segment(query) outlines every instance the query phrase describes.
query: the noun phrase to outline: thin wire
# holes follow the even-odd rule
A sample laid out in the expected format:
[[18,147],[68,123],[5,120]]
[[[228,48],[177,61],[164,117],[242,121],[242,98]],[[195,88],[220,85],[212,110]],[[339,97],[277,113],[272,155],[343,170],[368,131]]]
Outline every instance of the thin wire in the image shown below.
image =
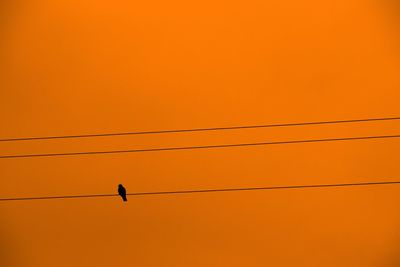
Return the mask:
[[285,127],[316,125],[330,124],[351,123],[371,122],[378,121],[383,121],[400,120],[400,117],[383,117],[381,118],[368,118],[364,119],[342,120],[327,121],[307,122],[276,124],[255,125],[235,126],[224,127],[204,128],[182,129],[163,130],[149,131],[125,132],[92,134],[72,135],[53,136],[35,137],[10,138],[0,139],[0,142],[30,141],[35,140],[67,139],[78,138],[108,137],[113,136],[139,135],[158,134],[178,133],[189,132],[215,131],[232,130],[249,129],[262,128]]
[[305,143],[327,142],[342,141],[364,140],[373,139],[379,139],[400,138],[400,135],[385,135],[381,136],[375,136],[353,137],[336,138],[320,139],[296,140],[288,141],[264,142],[254,143],[246,143],[230,144],[214,145],[198,146],[176,147],[155,148],[145,149],[120,150],[102,151],[71,152],[65,153],[55,153],[35,154],[31,154],[9,155],[0,156],[0,159],[22,158],[45,157],[73,156],[89,155],[106,154],[136,153],[147,152],[160,152],[165,151],[186,150],[209,149],[213,149],[235,147],[261,146],[274,145],[294,144]]
[[[211,189],[190,190],[172,191],[139,192],[131,193],[126,194],[132,196],[162,195],[186,194],[205,193],[231,192],[238,191],[250,191],[273,190],[298,189],[325,188],[332,187],[332,188],[339,187],[367,186],[384,185],[391,185],[400,184],[400,181],[386,181],[382,182],[371,182],[349,183],[327,184],[300,185],[279,186],[261,187],[253,187],[233,188]],[[0,201],[19,201],[42,200],[62,199],[85,198],[96,198],[115,197],[119,194],[92,194],[90,195],[75,195],[53,196],[26,197],[6,198],[0,198]]]

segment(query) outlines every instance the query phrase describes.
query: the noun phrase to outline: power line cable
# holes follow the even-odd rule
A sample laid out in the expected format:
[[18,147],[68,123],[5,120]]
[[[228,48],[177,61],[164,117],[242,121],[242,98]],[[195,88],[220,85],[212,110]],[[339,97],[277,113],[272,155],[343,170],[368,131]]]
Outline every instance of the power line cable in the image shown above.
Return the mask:
[[126,132],[106,133],[92,134],[70,135],[53,136],[31,137],[12,138],[8,138],[0,139],[0,142],[30,141],[37,140],[65,139],[82,138],[104,137],[117,136],[138,135],[161,134],[177,133],[192,132],[215,131],[233,130],[250,129],[263,128],[286,127],[302,126],[317,125],[332,124],[351,123],[374,122],[379,121],[387,121],[400,120],[400,117],[382,117],[380,118],[368,118],[364,119],[342,120],[327,121],[305,122],[292,123],[274,124],[254,125],[234,126],[222,127],[204,128],[182,129],[162,130],[148,131]]
[[[299,185],[280,186],[260,187],[227,188],[207,189],[192,190],[170,191],[139,192],[131,193],[126,194],[132,196],[162,195],[188,194],[203,193],[235,192],[236,191],[250,191],[273,190],[300,189],[323,188],[334,188],[343,187],[364,186],[391,185],[400,184],[400,181],[386,181],[382,182],[371,182],[349,183],[325,184]],[[90,194],[88,195],[74,195],[52,196],[25,197],[5,198],[0,198],[0,201],[19,201],[42,200],[67,199],[80,198],[98,198],[113,197],[120,196],[117,194]]]
[[196,146],[174,147],[155,148],[143,149],[119,150],[97,151],[72,152],[62,153],[27,154],[13,155],[6,155],[0,156],[0,159],[22,158],[45,157],[73,156],[107,154],[135,153],[148,152],[156,152],[169,151],[186,150],[209,149],[213,149],[235,147],[265,146],[270,145],[283,145],[290,144],[311,143],[324,142],[347,141],[363,140],[374,139],[381,139],[400,138],[400,135],[383,135],[381,136],[374,136],[352,137],[337,138],[317,139],[298,140],[269,142],[247,143],[226,144],[214,145]]

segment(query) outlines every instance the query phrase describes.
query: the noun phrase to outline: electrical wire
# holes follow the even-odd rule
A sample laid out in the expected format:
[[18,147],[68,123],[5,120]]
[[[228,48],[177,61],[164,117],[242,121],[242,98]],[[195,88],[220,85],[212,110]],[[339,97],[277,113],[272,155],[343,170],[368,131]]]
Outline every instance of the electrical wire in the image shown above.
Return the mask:
[[269,142],[247,143],[226,144],[214,145],[196,146],[174,147],[155,148],[141,149],[119,150],[97,151],[72,152],[62,153],[27,154],[7,155],[0,156],[0,159],[25,158],[44,157],[74,156],[106,154],[136,153],[147,152],[157,152],[168,151],[187,150],[210,149],[241,147],[259,146],[276,145],[296,144],[305,143],[327,142],[346,141],[367,140],[376,139],[387,139],[400,138],[400,135],[383,135],[379,136],[372,136],[350,137],[337,138],[317,139],[298,140]]
[[[168,195],[185,194],[208,193],[212,193],[246,191],[276,190],[299,189],[313,189],[346,187],[363,186],[392,185],[400,184],[400,181],[385,181],[381,182],[371,182],[349,183],[323,184],[301,185],[276,186],[262,187],[252,187],[230,188],[204,189],[191,190],[171,191],[138,192],[126,194],[129,196],[137,196],[160,195]],[[96,198],[117,197],[119,194],[89,194],[87,195],[69,195],[49,196],[27,197],[1,198],[0,199],[1,202],[12,201],[20,201],[43,200],[68,199],[83,198]]]
[[192,132],[217,131],[233,130],[250,129],[263,128],[286,127],[304,126],[317,125],[332,124],[353,123],[371,122],[400,120],[400,117],[382,117],[380,118],[369,118],[361,119],[341,120],[325,121],[305,122],[274,124],[251,125],[233,126],[223,127],[201,128],[183,129],[161,130],[147,131],[125,132],[106,133],[90,134],[70,135],[50,136],[32,137],[10,138],[6,138],[0,139],[0,142],[6,142],[27,141],[40,140],[63,139],[85,138],[117,136],[138,135],[161,134]]

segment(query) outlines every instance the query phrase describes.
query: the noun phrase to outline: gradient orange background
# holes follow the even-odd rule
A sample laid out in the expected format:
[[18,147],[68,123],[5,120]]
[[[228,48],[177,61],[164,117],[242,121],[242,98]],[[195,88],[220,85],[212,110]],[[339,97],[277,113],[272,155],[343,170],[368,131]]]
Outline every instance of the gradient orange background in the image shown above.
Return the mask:
[[[362,118],[399,115],[399,31],[395,2],[355,0],[253,1],[161,1],[21,0],[1,4],[0,138],[15,137],[240,125]],[[133,197],[126,204],[117,198],[14,202],[0,202],[0,265],[13,267],[82,266],[196,266],[396,267],[400,265],[400,186],[378,186],[374,187]],[[114,193],[118,183],[123,183],[129,192],[324,183],[337,183],[400,180],[398,139],[194,151],[0,160],[1,183],[0,197]],[[337,125],[206,133],[8,143],[0,144],[1,154],[38,153],[140,148],[391,134],[400,134],[400,122],[377,122],[357,125]]]

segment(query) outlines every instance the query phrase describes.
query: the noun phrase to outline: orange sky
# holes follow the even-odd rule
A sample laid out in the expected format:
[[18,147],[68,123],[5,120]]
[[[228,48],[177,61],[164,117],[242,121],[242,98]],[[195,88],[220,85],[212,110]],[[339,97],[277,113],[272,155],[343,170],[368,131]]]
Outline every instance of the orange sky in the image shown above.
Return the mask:
[[[140,2],[89,0],[21,0],[1,5],[0,50],[0,138],[14,137],[206,127],[395,116],[399,116],[399,31],[396,7],[392,1],[349,0],[261,1],[163,1],[153,0]],[[126,204],[118,198],[12,202],[0,203],[0,265],[13,267],[130,266],[199,266],[394,267],[400,265],[400,195],[398,186],[276,191],[163,196],[130,197]],[[0,197],[114,193],[118,183],[123,183],[129,191],[183,190],[189,189],[400,180],[398,139],[211,150],[50,158],[0,159],[1,188]],[[400,122],[374,123],[166,135],[1,143],[1,154],[68,152],[72,151],[133,149],[140,148],[391,134],[400,134]]]

